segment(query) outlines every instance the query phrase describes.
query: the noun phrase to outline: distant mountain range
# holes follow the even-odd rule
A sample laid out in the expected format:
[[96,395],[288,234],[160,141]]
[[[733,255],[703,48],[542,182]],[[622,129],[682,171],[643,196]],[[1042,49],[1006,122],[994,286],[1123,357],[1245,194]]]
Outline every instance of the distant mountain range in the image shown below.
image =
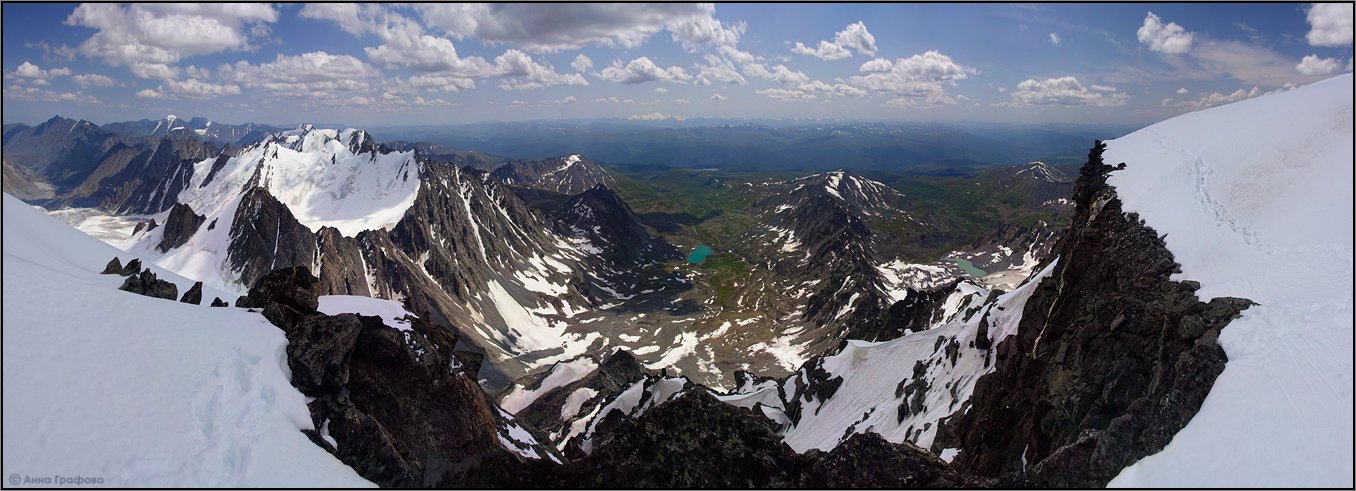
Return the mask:
[[1034,160],[1076,162],[1082,158],[1088,141],[1116,137],[1135,129],[1128,126],[1075,127],[987,124],[802,122],[781,124],[704,122],[680,126],[660,126],[603,120],[570,122],[483,123],[445,127],[375,128],[373,132],[383,138],[431,142],[453,148],[474,149],[518,159],[540,159],[572,152],[583,153],[603,162],[740,170],[787,170],[812,171],[845,168],[860,170],[898,170],[948,162],[954,165],[1006,165]]

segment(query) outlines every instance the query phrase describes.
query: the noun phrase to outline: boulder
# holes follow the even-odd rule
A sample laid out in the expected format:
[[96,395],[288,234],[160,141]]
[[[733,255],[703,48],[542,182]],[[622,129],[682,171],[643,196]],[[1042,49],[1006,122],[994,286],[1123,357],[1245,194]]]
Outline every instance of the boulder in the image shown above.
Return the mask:
[[230,305],[229,303],[222,300],[218,297],[214,297],[214,298],[210,305],[212,307],[229,307]]
[[287,349],[288,363],[292,371],[292,384],[305,394],[314,395],[338,389],[349,381],[349,361],[362,326],[356,314],[342,314],[333,316],[317,315],[306,317],[289,337]]
[[143,231],[148,232],[156,228],[158,225],[154,219],[151,219],[146,222],[141,222],[136,225],[132,233],[133,236],[135,236]]
[[201,304],[202,298],[202,282],[198,281],[180,298],[180,302],[197,305]]
[[123,276],[129,276],[138,274],[142,269],[142,264],[139,258],[134,258],[124,266],[119,274]]
[[262,276],[250,289],[247,295],[241,296],[236,302],[236,307],[260,308],[269,321],[286,331],[291,331],[308,315],[317,313],[319,292],[318,287],[319,281],[305,266],[295,266],[277,270]]
[[123,267],[118,257],[114,257],[107,263],[106,267],[102,270],[100,274],[121,274]]
[[146,296],[161,298],[173,301],[177,298],[177,286],[172,283],[157,278],[156,275],[147,268],[137,275],[132,275],[127,277],[123,284],[119,289]]

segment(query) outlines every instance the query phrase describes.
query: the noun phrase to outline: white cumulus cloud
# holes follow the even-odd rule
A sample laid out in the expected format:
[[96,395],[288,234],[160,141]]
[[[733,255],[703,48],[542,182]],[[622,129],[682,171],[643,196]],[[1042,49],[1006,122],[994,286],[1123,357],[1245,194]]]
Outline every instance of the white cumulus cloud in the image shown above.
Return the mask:
[[12,72],[6,74],[7,78],[14,78],[25,79],[31,82],[35,82],[41,85],[46,83],[51,79],[72,75],[70,69],[62,67],[58,68],[44,69],[28,61],[24,61]]
[[1352,46],[1353,40],[1353,3],[1349,2],[1342,3],[1319,3],[1313,4],[1307,13],[1307,20],[1310,26],[1306,38],[1311,46],[1342,47]]
[[252,40],[268,36],[268,24],[278,21],[278,13],[271,5],[239,3],[158,3],[116,4],[86,3],[78,6],[65,20],[65,24],[95,29],[95,33],[78,46],[79,53],[114,66],[131,66],[137,63],[171,65],[187,57],[204,55],[227,51],[252,50]]
[[84,87],[96,86],[101,87],[111,87],[119,85],[116,81],[109,77],[101,74],[81,74],[72,76],[73,82]]
[[875,37],[868,30],[863,22],[859,21],[849,25],[842,31],[837,32],[832,41],[825,40],[819,42],[817,46],[813,48],[797,41],[791,49],[793,53],[819,58],[823,60],[836,60],[851,57],[853,51],[866,56],[874,55],[877,49]]
[[146,89],[140,91],[135,95],[139,98],[197,99],[198,100],[211,99],[222,96],[231,95],[239,95],[241,91],[238,85],[214,84],[193,79],[181,80],[166,80],[156,89]]
[[763,89],[755,90],[756,94],[765,96],[774,99],[785,101],[799,101],[815,99],[818,97],[815,94],[807,91],[796,89],[791,89],[772,88],[768,89]]
[[641,114],[632,114],[626,119],[636,121],[660,121],[667,120],[682,121],[686,118],[679,116],[671,116],[656,112]]
[[600,71],[599,76],[605,80],[625,84],[635,84],[660,81],[675,83],[682,83],[693,79],[682,67],[674,66],[663,68],[656,64],[647,57],[641,56],[623,65],[620,60],[614,60],[612,64]]
[[906,58],[899,58],[893,61],[885,59],[874,59],[864,63],[859,69],[864,75],[853,76],[846,81],[849,85],[865,90],[893,95],[898,98],[913,99],[917,102],[931,105],[956,103],[955,99],[947,94],[947,87],[953,86],[958,82],[978,73],[977,69],[959,64],[946,55],[936,51],[929,51]]
[[1072,75],[1042,80],[1028,79],[1018,84],[1015,90],[1011,92],[1011,100],[1008,106],[1082,106],[1105,107],[1119,106],[1126,103],[1127,95],[1118,91],[1115,87],[1094,84],[1090,86],[1085,85]]
[[593,61],[583,53],[577,55],[571,63],[571,67],[575,69],[578,72],[585,72],[593,67]]
[[1315,54],[1311,54],[1302,58],[1301,62],[1295,66],[1295,70],[1304,75],[1324,75],[1336,72],[1341,66],[1340,60],[1336,58],[1321,58]]
[[416,7],[426,25],[460,39],[477,38],[487,43],[513,45],[532,52],[551,52],[580,48],[588,45],[629,48],[638,47],[652,36],[665,30],[670,32],[674,41],[690,49],[702,45],[731,45],[737,42],[745,27],[742,22],[726,23],[715,18],[715,6],[711,4],[614,4],[544,3],[540,4],[421,4]]
[[1182,26],[1172,22],[1164,24],[1156,14],[1149,12],[1137,32],[1138,41],[1142,44],[1148,46],[1150,50],[1167,54],[1179,54],[1187,52],[1191,47],[1194,38],[1194,34],[1185,30]]
[[246,87],[263,89],[284,97],[325,97],[341,91],[361,91],[369,89],[378,72],[357,58],[347,55],[336,55],[321,51],[293,55],[278,54],[273,61],[255,65],[243,60],[233,65],[222,65],[216,72],[223,82],[237,83]]

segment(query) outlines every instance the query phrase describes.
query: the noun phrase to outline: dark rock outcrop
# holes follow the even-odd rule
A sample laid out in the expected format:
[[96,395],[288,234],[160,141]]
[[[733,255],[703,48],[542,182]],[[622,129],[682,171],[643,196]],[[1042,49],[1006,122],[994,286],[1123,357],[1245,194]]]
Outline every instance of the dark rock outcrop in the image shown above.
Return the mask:
[[774,423],[757,413],[720,402],[704,390],[694,390],[658,406],[634,420],[621,420],[607,441],[585,458],[566,465],[561,471],[565,475],[564,484],[569,487],[664,488],[889,488],[993,486],[995,481],[961,475],[944,462],[916,446],[891,444],[872,433],[854,435],[830,452],[814,451],[799,455],[776,436]]
[[[671,270],[665,268],[662,263],[682,257],[676,248],[667,242],[650,234],[631,209],[615,192],[600,185],[570,198],[550,214],[556,232],[580,244],[584,244],[597,250],[585,258],[587,271],[612,272],[605,280],[611,291],[632,294],[641,289],[656,289],[661,284],[668,289],[678,289],[685,286]],[[595,291],[583,288],[593,299],[605,295],[601,290]],[[647,278],[642,287],[641,278]]]
[[218,297],[214,297],[214,298],[210,305],[212,307],[229,307],[230,305],[228,302],[224,301]]
[[833,375],[823,368],[824,357],[819,357],[805,363],[798,371],[789,376],[792,380],[792,388],[784,396],[786,404],[785,412],[791,419],[793,423],[798,423],[801,418],[803,405],[815,400],[824,401],[832,397],[843,383],[843,377]]
[[[618,349],[602,361],[594,371],[573,382],[550,390],[537,396],[531,404],[515,413],[516,419],[528,424],[546,434],[557,436],[551,443],[558,446],[567,442],[571,424],[579,417],[584,417],[592,413],[595,407],[604,405],[616,395],[650,374],[630,352]],[[590,389],[594,395],[579,405],[579,409],[573,417],[563,417],[561,409],[570,395],[581,389]],[[497,398],[501,399],[515,388],[520,386],[527,389],[538,389],[550,370],[546,370],[526,377],[502,391]],[[583,454],[572,445],[565,448],[566,455],[572,457]]]
[[152,218],[145,222],[141,222],[137,224],[134,228],[132,235],[135,236],[144,231],[148,232],[158,227],[157,222]]
[[356,314],[342,314],[333,316],[315,315],[306,317],[294,328],[295,332],[290,334],[287,349],[289,366],[292,371],[292,383],[304,394],[315,395],[338,390],[349,382],[349,359],[363,325]]
[[853,435],[829,452],[811,451],[804,458],[811,461],[799,486],[806,488],[830,489],[873,488],[908,489],[915,488],[945,488],[1012,487],[985,478],[963,475],[935,456],[910,443],[892,444],[876,434],[867,432]]
[[156,274],[148,268],[138,274],[129,276],[119,288],[121,290],[157,298],[161,298],[173,301],[178,297],[177,285],[157,278]]
[[942,315],[941,308],[946,299],[955,289],[958,281],[953,281],[940,287],[926,290],[916,290],[908,287],[905,299],[894,302],[888,310],[883,323],[855,325],[849,332],[848,338],[875,341],[894,339],[910,332],[920,332],[934,325]]
[[262,187],[251,187],[243,196],[234,216],[230,237],[228,260],[231,270],[239,273],[240,277],[251,284],[270,272],[287,267],[312,265],[316,254],[316,242],[314,234],[297,220],[290,210]]
[[569,471],[569,487],[662,488],[775,488],[796,487],[799,482],[797,454],[775,434],[775,426],[770,420],[749,410],[722,403],[704,391],[696,390],[652,409],[635,420],[620,419],[615,428],[608,432],[609,438],[584,459],[572,463]]
[[138,274],[142,269],[142,264],[139,258],[134,258],[123,266],[122,270],[119,274],[122,276],[130,276]]
[[[415,318],[409,331],[385,326],[379,317],[348,315],[329,316],[316,312],[319,280],[301,266],[268,273],[241,300],[249,306],[263,309],[265,317],[281,328],[288,337],[288,362],[293,371],[293,384],[315,399],[309,404],[315,428],[324,429],[338,443],[337,448],[326,443],[316,429],[307,435],[366,478],[384,487],[491,487],[525,485],[532,476],[541,476],[555,454],[549,448],[522,443],[530,448],[509,449],[505,446],[530,430],[508,419],[460,364],[455,352],[459,337],[453,331]],[[528,459],[521,452],[533,452],[540,458]]]
[[343,236],[336,228],[326,226],[321,228],[316,234],[317,247],[320,257],[319,262],[322,266],[318,274],[321,291],[327,295],[352,295],[367,296],[371,294],[364,272],[364,265],[361,249],[357,241]]
[[974,347],[981,350],[989,350],[992,346],[992,341],[989,335],[989,330],[988,313],[986,312],[979,322],[974,340]]
[[193,283],[195,284],[180,298],[180,302],[197,305],[201,303],[202,299],[202,281]]
[[123,266],[120,261],[119,257],[113,257],[107,264],[100,274],[117,274],[121,275],[123,271]]
[[1097,143],[1080,173],[1074,195],[1076,211],[1072,224],[1051,253],[1059,258],[1052,274],[1037,287],[1026,304],[1017,333],[994,347],[995,372],[978,380],[969,411],[954,418],[940,434],[957,436],[950,443],[939,437],[933,447],[960,446],[959,467],[971,473],[992,476],[1023,472],[1039,487],[1102,487],[1128,464],[1162,449],[1198,410],[1227,359],[1215,341],[1221,329],[1251,303],[1237,298],[1216,298],[1205,304],[1195,296],[1196,283],[1171,280],[1171,275],[1180,271],[1160,236],[1133,214],[1123,212],[1114,189],[1105,183],[1107,174],[1116,168],[1102,164],[1103,143]]
[[256,281],[246,295],[240,297],[234,304],[238,307],[263,309],[263,314],[269,321],[285,330],[300,326],[304,318],[317,312],[319,292],[317,288],[318,280],[312,276],[307,268],[298,266],[281,269],[268,274]]
[[164,225],[161,241],[156,246],[156,250],[163,253],[185,244],[205,221],[205,216],[194,213],[190,206],[182,203],[175,203],[172,207]]

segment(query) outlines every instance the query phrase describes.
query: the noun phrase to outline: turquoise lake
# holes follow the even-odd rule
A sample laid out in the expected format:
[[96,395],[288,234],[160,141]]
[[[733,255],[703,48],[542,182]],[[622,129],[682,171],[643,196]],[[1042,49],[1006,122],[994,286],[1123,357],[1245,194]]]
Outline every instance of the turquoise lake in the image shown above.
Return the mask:
[[708,255],[712,254],[716,251],[705,245],[698,245],[691,253],[686,260],[691,263],[703,263]]
[[977,278],[985,276],[987,272],[974,266],[969,260],[961,258],[947,258],[946,260],[956,263],[960,268],[968,274]]

